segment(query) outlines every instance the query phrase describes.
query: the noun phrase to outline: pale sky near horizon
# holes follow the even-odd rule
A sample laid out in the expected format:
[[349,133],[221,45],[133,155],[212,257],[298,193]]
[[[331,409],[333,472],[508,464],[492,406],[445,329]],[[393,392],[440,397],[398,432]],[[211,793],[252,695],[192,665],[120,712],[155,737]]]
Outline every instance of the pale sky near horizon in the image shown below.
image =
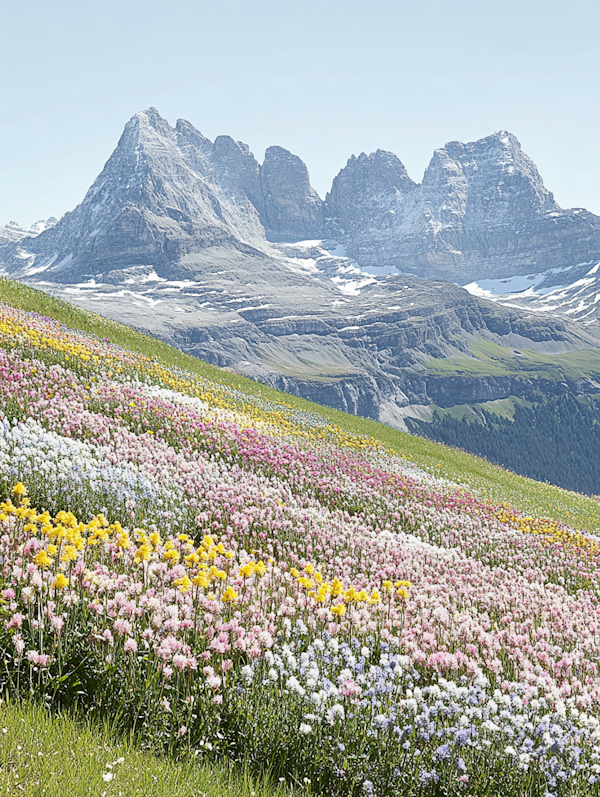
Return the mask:
[[505,0],[495,4],[480,0],[278,0],[169,0],[53,0],[0,0],[2,99],[0,106],[0,225],[14,219],[23,225],[71,210],[81,199],[113,150],[127,120],[137,111],[153,105],[172,124],[184,117],[211,139],[222,133],[246,142],[261,162],[266,147],[278,143],[306,161],[313,185],[323,197],[350,155],[382,148],[398,154],[413,179],[420,181],[434,149],[452,140],[473,141],[503,128],[513,132],[539,168],[545,183],[563,207],[585,207],[600,215],[600,162],[597,145],[600,122],[600,3],[596,0]]

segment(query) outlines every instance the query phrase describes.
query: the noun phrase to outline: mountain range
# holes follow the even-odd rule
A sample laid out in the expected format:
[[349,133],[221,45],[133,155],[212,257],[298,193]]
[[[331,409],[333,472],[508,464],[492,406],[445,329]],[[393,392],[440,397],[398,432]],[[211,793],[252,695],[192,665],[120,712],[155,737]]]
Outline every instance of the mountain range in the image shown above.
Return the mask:
[[435,152],[420,184],[414,182],[397,156],[383,150],[350,158],[323,200],[311,186],[307,167],[299,157],[278,146],[268,147],[260,164],[246,145],[224,135],[211,141],[184,119],[171,127],[154,108],[133,115],[103,170],[74,211],[25,231],[13,222],[0,229],[0,266],[5,274],[149,332],[204,359],[313,400],[405,428],[406,417],[430,420],[432,409],[504,401],[529,402],[565,391],[576,397],[600,394],[599,284],[600,218],[584,209],[561,209],[513,134],[502,131],[472,143],[451,142]]

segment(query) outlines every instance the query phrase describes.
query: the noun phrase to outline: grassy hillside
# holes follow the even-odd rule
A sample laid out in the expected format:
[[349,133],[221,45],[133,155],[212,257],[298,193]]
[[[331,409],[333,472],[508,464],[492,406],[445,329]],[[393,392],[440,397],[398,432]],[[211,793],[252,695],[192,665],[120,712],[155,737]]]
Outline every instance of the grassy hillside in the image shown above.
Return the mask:
[[353,416],[291,396],[282,394],[268,387],[210,365],[131,328],[90,312],[75,307],[39,291],[4,278],[0,278],[0,302],[54,318],[71,327],[107,338],[124,347],[153,358],[160,358],[165,364],[187,370],[223,384],[275,402],[281,402],[304,411],[315,411],[351,434],[367,435],[431,472],[464,484],[466,488],[479,491],[494,502],[506,502],[517,509],[540,516],[554,517],[583,529],[592,530],[600,529],[600,502],[547,484],[542,484],[506,471],[479,458],[402,432],[370,420]]
[[[532,501],[529,483],[474,459],[378,425],[299,402],[161,347],[164,357],[157,358],[150,339],[46,299],[45,315],[16,308],[18,287],[11,304],[0,307],[0,694],[85,718],[78,771],[90,778],[90,794],[142,788],[150,771],[159,787],[176,793],[180,777],[235,771],[298,791],[322,797],[522,797],[600,795],[600,647],[597,640],[600,611],[600,538],[555,519],[522,512],[488,495],[509,485],[527,508]],[[41,714],[32,720],[15,713],[8,764],[0,772],[9,793],[26,776],[29,791],[53,779],[44,748],[34,766],[36,738],[52,733]],[[89,730],[108,726],[116,739],[133,739],[126,754],[106,759],[91,743]],[[533,485],[541,501],[562,500],[563,492]],[[69,791],[74,765],[59,776]],[[73,329],[49,315],[67,312]],[[594,503],[571,495],[592,513]]]

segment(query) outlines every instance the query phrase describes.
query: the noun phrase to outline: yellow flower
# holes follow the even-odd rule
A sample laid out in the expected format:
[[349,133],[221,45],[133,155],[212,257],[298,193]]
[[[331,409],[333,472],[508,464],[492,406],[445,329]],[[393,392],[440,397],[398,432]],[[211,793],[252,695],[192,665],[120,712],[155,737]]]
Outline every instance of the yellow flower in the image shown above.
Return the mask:
[[53,561],[48,555],[47,550],[41,549],[33,558],[33,562],[43,569],[50,567],[53,563]]
[[238,597],[238,594],[230,585],[223,594],[221,599],[223,603],[235,602]]
[[142,561],[146,561],[150,560],[152,553],[152,547],[149,543],[145,543],[140,546],[136,552],[134,559],[135,562],[138,563]]
[[61,561],[67,563],[76,559],[77,559],[77,549],[74,545],[69,545],[64,548],[61,557]]
[[27,495],[27,490],[25,486],[20,482],[13,487],[13,488],[12,492],[14,496],[21,497]]
[[209,569],[209,577],[212,579],[218,579],[225,580],[226,576],[227,575],[225,571],[220,570],[213,565]]
[[338,604],[336,605],[331,607],[330,611],[335,615],[339,617],[343,616],[344,615],[346,611],[346,607],[342,604]]
[[320,603],[324,603],[327,599],[327,597],[331,589],[330,585],[324,582],[319,588],[317,592],[315,597],[316,601]]
[[174,580],[173,584],[183,593],[187,592],[191,585],[192,587],[192,581],[186,576],[184,576]]
[[397,595],[402,599],[407,599],[408,595],[408,591],[406,587],[402,587],[397,590]]
[[196,586],[203,588],[207,588],[209,584],[209,580],[204,573],[199,573],[192,579],[192,583]]
[[381,600],[380,595],[377,589],[373,589],[372,593],[369,599],[369,604],[372,605],[378,604]]
[[164,551],[163,556],[164,560],[168,561],[170,560],[174,562],[179,561],[180,555],[178,551],[173,549],[169,549]]
[[251,577],[254,573],[255,569],[254,563],[248,563],[240,567],[239,574],[245,578]]
[[266,565],[261,561],[260,561],[255,564],[254,569],[256,573],[260,576],[262,576],[266,573],[267,569]]
[[63,589],[67,587],[69,583],[68,579],[61,573],[59,573],[54,580],[52,584],[55,588],[59,589]]
[[345,591],[344,599],[346,602],[350,602],[358,600],[358,594],[356,590],[353,586],[350,586],[346,592]]

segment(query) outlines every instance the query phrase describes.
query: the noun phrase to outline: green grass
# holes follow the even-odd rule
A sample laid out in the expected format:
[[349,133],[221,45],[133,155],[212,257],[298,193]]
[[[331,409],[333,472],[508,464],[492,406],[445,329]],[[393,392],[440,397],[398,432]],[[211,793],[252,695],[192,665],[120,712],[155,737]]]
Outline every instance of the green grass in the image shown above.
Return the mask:
[[[0,302],[55,318],[69,326],[105,337],[120,345],[148,356],[161,358],[166,364],[188,370],[210,379],[271,401],[281,402],[303,410],[317,412],[348,432],[368,435],[427,470],[463,484],[467,490],[477,491],[494,502],[505,502],[522,511],[540,516],[556,518],[582,529],[593,531],[600,529],[600,503],[592,499],[506,471],[475,456],[397,430],[374,421],[351,415],[286,394],[210,365],[167,344],[131,328],[49,296],[42,292],[0,277]],[[541,355],[530,352],[531,357],[571,360],[576,371],[587,351],[560,355]],[[491,342],[483,345],[486,356],[499,355],[497,350],[508,351]],[[600,354],[598,354],[598,368],[600,374]],[[470,360],[460,358],[460,364]]]
[[[230,766],[201,764],[191,755],[179,761],[166,757],[160,757],[139,749],[132,741],[114,742],[107,728],[98,728],[66,716],[52,717],[40,706],[1,704],[0,709],[0,797],[111,797],[262,797],[288,797],[295,792],[284,784],[277,788],[244,776]],[[103,777],[111,774],[113,778],[107,782]]]
[[471,347],[472,356],[466,355],[442,359],[429,358],[422,363],[428,372],[437,376],[483,377],[488,376],[513,376],[524,379],[535,378],[554,380],[579,379],[587,376],[598,377],[600,373],[600,349],[586,349],[557,353],[543,353],[527,349],[519,349],[520,355],[515,355],[513,349],[502,346],[492,341],[474,343]]

